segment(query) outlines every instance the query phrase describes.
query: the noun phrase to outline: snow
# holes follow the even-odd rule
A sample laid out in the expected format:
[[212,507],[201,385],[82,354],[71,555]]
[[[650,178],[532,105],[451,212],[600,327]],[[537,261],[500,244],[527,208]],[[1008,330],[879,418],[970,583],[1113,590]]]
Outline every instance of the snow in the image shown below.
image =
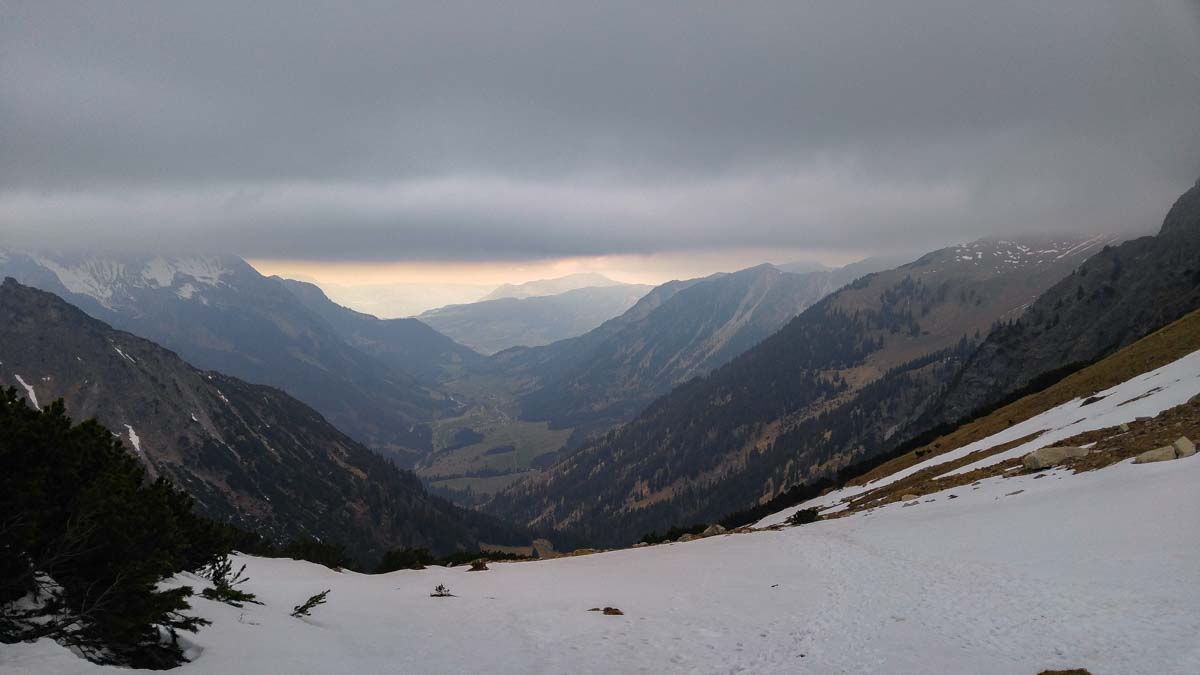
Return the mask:
[[197,288],[189,282],[182,285],[176,291],[176,295],[183,299],[191,299],[197,291]]
[[170,287],[173,285],[176,273],[174,268],[168,261],[161,257],[156,257],[148,261],[142,274],[145,281],[159,287]]
[[129,440],[135,450],[138,454],[142,454],[142,449],[140,443],[140,439],[131,425],[125,424],[124,426],[127,428]]
[[945,474],[950,475],[967,472],[1022,455],[1084,432],[1129,423],[1140,417],[1152,417],[1163,411],[1186,402],[1200,393],[1200,350],[1169,364],[1092,395],[1101,400],[1085,405],[1083,398],[1076,398],[988,437],[917,464],[865,485],[847,487],[771,515],[756,523],[756,527],[767,527],[784,522],[792,513],[802,508],[819,507],[830,513],[845,509],[843,500],[891,483],[930,467],[960,459],[970,454],[1042,432],[1038,437],[1030,441]]
[[[1047,668],[1085,667],[1096,673],[1200,673],[1200,518],[1163,516],[1200,510],[1200,458],[1156,464],[1123,464],[1085,474],[986,480],[980,487],[951,490],[960,498],[885,509],[783,530],[721,536],[690,542],[539,562],[492,564],[488,572],[435,568],[377,576],[337,573],[305,562],[244,557],[250,582],[245,586],[267,604],[239,609],[193,597],[194,608],[215,623],[193,636],[195,660],[178,673],[556,673],[560,672],[931,673],[1034,673]],[[0,673],[125,673],[92,665],[46,640],[0,649]],[[291,607],[323,589],[331,589],[328,601],[305,620],[288,617]],[[458,596],[438,600],[427,596],[439,582]],[[626,615],[612,618],[586,609],[618,606]]]
[[199,256],[180,258],[165,257],[117,259],[100,256],[89,256],[81,258],[53,257],[42,254],[29,254],[28,258],[34,263],[53,273],[68,292],[89,296],[108,308],[120,303],[131,288],[170,289],[181,278],[191,281],[175,291],[181,298],[190,299],[197,289],[197,285],[217,286],[229,271],[220,259]]
[[35,391],[32,385],[28,384],[19,374],[14,374],[15,378],[22,387],[26,390],[28,399],[35,409],[41,410]]
[[114,350],[122,357],[132,363],[136,364],[138,362],[128,355],[115,345],[113,345]]

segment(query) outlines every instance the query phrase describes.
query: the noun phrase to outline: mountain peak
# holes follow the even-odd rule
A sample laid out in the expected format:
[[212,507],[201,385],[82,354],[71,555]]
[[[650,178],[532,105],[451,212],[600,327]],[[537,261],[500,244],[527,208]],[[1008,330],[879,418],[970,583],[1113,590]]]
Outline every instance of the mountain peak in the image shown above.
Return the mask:
[[1177,199],[1165,218],[1161,229],[1160,234],[1170,236],[1188,234],[1194,235],[1200,232],[1200,179],[1196,184]]

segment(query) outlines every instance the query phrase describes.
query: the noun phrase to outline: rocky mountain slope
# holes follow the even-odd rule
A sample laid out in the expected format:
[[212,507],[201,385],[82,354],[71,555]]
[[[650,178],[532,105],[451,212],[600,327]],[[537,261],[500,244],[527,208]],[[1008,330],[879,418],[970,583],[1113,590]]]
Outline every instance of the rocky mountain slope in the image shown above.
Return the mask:
[[199,367],[221,371],[252,382],[276,386],[317,409],[341,430],[372,448],[391,454],[405,465],[430,449],[429,421],[456,405],[407,373],[348,344],[331,325],[311,311],[277,281],[264,277],[239,258],[170,258],[159,256],[68,255],[0,250],[0,276],[12,276],[22,283],[54,293],[96,318],[167,347]]
[[1104,237],[1048,239],[986,240],[935,251],[908,265],[864,277],[814,305],[766,340],[707,377],[685,384],[650,405],[633,421],[550,468],[543,477],[518,484],[494,500],[491,508],[516,520],[580,529],[604,542],[628,541],[643,533],[672,525],[715,518],[884,450],[897,432],[921,415],[952,378],[977,341],[999,322],[1014,319],[1041,294],[1105,244]]
[[627,318],[620,330],[584,354],[579,354],[566,373],[548,379],[544,385],[521,398],[523,418],[550,421],[554,427],[605,428],[629,419],[654,399],[681,383],[708,373],[760,342],[809,306],[853,278],[847,278],[852,272],[825,270],[802,274],[788,274],[768,264],[729,274],[721,274],[689,284],[645,316]]
[[620,284],[569,290],[558,294],[523,297],[504,297],[468,304],[447,306],[422,313],[418,318],[444,334],[484,354],[490,355],[515,346],[540,346],[581,335],[632,307],[652,287],[643,285]]
[[318,412],[276,389],[253,384],[213,371],[198,371],[169,350],[93,319],[56,296],[6,280],[0,288],[0,386],[13,386],[35,407],[63,397],[68,414],[77,419],[95,418],[120,436],[124,444],[144,462],[152,476],[165,476],[196,498],[196,508],[206,516],[232,523],[278,542],[302,535],[345,544],[355,558],[373,563],[388,547],[424,546],[443,551],[477,547],[481,536],[492,542],[514,532],[488,518],[427,495],[415,475],[399,469],[332,427]]
[[932,424],[951,424],[1029,387],[1107,355],[1200,306],[1200,182],[1179,198],[1169,211],[1158,236],[1138,238],[1100,251],[1073,273],[1042,295],[1019,320],[994,331],[975,353],[930,417]]
[[326,322],[347,342],[358,349],[405,372],[432,383],[487,368],[486,358],[468,347],[458,343],[418,320],[409,318],[383,319],[347,308],[334,302],[315,284],[276,277],[274,278],[298,298],[303,305]]

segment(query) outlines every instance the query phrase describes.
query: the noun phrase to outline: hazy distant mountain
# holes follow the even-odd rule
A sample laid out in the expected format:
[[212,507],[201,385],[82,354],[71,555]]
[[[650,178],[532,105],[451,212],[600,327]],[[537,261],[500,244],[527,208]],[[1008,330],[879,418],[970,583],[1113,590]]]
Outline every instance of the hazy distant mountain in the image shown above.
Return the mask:
[[342,431],[375,449],[387,452],[407,463],[431,448],[429,421],[455,405],[408,374],[349,345],[330,324],[306,307],[284,285],[263,276],[238,257],[192,257],[69,255],[0,250],[0,276],[11,276],[24,284],[55,293],[96,318],[167,347],[199,367],[218,370],[252,382],[276,386],[317,409]]
[[653,287],[643,285],[617,285],[579,288],[557,294],[519,298],[507,297],[462,305],[452,305],[423,313],[417,318],[447,336],[484,354],[492,354],[516,346],[539,346],[580,335],[627,310]]
[[776,333],[706,377],[694,379],[648,405],[636,419],[551,466],[541,478],[516,485],[492,501],[495,512],[520,521],[575,528],[603,543],[628,541],[643,533],[682,523],[707,522],[878,451],[897,430],[920,416],[954,375],[974,344],[997,322],[1016,318],[1044,291],[1105,245],[1105,237],[987,241],[939,250],[901,267],[861,278],[810,307]]
[[475,284],[420,283],[395,283],[348,285],[321,283],[321,287],[330,299],[343,306],[382,318],[394,318],[411,317],[426,311],[449,305],[475,302],[493,290],[494,286]]
[[327,322],[341,337],[358,349],[415,376],[434,382],[461,375],[466,371],[485,368],[486,358],[468,347],[457,343],[419,320],[410,318],[382,319],[344,307],[330,300],[320,287],[310,283],[274,277],[296,296],[305,306]]
[[598,273],[577,273],[558,278],[532,281],[519,284],[504,284],[482,298],[480,302],[505,298],[524,298],[555,295],[578,289],[593,287],[618,286],[623,284],[608,278]]
[[194,497],[199,513],[241,526],[276,541],[308,535],[343,544],[356,559],[373,564],[387,548],[421,546],[447,552],[512,535],[512,529],[427,495],[415,476],[399,469],[335,429],[317,412],[276,389],[249,383],[217,372],[197,370],[165,348],[97,321],[55,296],[8,280],[0,286],[0,386],[14,386],[31,404],[44,406],[63,397],[67,411],[77,422],[94,416],[115,434],[145,464],[152,476],[165,476]]

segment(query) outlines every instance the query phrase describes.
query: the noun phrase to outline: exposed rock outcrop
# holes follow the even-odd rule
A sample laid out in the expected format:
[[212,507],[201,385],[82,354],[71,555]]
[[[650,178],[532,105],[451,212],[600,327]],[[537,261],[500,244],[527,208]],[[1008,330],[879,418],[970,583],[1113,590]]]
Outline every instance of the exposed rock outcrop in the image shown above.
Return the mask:
[[1062,446],[1060,447],[1047,447],[1032,451],[1022,458],[1022,462],[1025,468],[1033,471],[1045,469],[1060,464],[1070,458],[1081,457],[1087,454],[1088,450],[1084,448],[1071,446]]

